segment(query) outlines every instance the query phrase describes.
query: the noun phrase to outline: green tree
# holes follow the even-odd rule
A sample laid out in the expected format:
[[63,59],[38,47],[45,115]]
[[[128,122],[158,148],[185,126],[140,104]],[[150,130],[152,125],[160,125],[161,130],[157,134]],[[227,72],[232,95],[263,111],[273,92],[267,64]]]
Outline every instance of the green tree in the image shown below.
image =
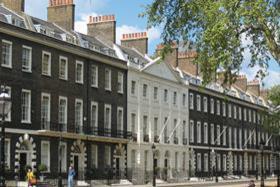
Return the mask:
[[270,101],[271,101],[273,105],[277,107],[278,106],[280,106],[280,85],[275,85],[277,86],[273,86],[270,90],[269,92],[269,96],[268,96]]
[[[204,83],[210,82],[215,76],[216,71],[220,68],[225,71],[225,81],[230,83],[234,81],[234,75],[239,72],[244,59],[244,52],[247,48],[251,55],[251,60],[249,66],[253,67],[257,65],[261,66],[256,76],[264,77],[270,61],[272,57],[280,66],[280,0],[186,0],[154,0],[151,4],[147,6],[143,16],[148,16],[148,27],[158,26],[163,27],[162,40],[167,46],[161,55],[163,55],[170,50],[169,44],[173,41],[187,41],[195,44],[198,55],[193,63],[198,63],[203,74]],[[245,39],[249,40],[246,43]]]

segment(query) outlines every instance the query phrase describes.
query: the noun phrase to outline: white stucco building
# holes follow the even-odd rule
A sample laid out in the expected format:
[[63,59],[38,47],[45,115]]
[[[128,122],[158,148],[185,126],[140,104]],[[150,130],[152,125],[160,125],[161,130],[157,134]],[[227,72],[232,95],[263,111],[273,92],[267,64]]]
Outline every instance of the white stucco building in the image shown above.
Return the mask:
[[128,100],[127,124],[128,131],[132,131],[132,140],[128,143],[127,152],[127,166],[133,183],[141,183],[150,182],[152,178],[153,164],[153,155],[152,146],[154,142],[156,147],[155,162],[157,173],[157,178],[164,180],[182,180],[187,177],[188,163],[188,123],[188,90],[186,85],[168,63],[160,61],[160,59],[152,60],[149,57],[141,55],[135,48],[130,49],[122,47],[123,56],[128,62],[128,76],[127,80]]

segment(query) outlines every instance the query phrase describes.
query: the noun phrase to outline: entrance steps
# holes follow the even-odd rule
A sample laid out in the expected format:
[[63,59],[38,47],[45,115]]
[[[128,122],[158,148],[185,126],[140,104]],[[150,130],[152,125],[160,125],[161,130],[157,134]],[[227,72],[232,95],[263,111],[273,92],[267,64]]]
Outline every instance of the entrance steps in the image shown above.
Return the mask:
[[89,184],[88,183],[84,181],[80,181],[78,180],[76,184],[77,187],[88,187],[91,185]]
[[133,186],[133,184],[129,181],[125,179],[121,179],[120,182],[120,183],[110,185],[113,186],[119,187],[126,186]]
[[18,181],[16,185],[18,186],[16,187],[27,187],[28,186],[28,182],[26,181]]

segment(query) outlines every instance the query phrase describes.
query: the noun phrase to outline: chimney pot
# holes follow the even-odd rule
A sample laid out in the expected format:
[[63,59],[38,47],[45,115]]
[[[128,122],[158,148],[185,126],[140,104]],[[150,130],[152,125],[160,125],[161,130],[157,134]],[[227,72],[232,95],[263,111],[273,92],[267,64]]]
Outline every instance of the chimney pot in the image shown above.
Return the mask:
[[147,54],[148,50],[148,41],[147,32],[139,32],[137,33],[133,33],[123,34],[122,37],[121,41],[121,45],[127,47],[132,47],[136,48],[139,52],[143,54]]

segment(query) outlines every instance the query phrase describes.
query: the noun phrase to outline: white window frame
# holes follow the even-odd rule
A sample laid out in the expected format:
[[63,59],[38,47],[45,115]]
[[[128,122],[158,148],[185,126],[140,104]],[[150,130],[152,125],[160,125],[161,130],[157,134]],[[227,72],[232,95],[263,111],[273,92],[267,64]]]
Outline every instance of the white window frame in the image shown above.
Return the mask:
[[189,107],[190,105],[190,109],[194,109],[194,97],[193,93],[188,94],[190,95],[189,98],[190,96],[190,100],[189,103],[190,101]]
[[[91,117],[90,126],[93,127],[98,127],[98,103],[94,101],[91,101],[91,108],[90,109],[91,113]],[[92,108],[94,105],[96,108],[96,113],[95,111],[96,115],[95,113],[96,119],[95,120],[95,124],[92,124],[93,117],[93,113]]]
[[206,112],[208,111],[208,101],[207,97],[204,96],[203,99],[203,111]]
[[217,125],[217,136],[216,141],[217,139],[216,143],[217,141],[217,145],[220,145],[221,141],[220,143],[220,134],[221,132],[220,125]]
[[211,144],[214,145],[215,143],[215,127],[213,123],[211,123],[210,127],[211,125],[210,133],[211,131]]
[[[50,118],[51,114],[50,116],[51,106],[51,95],[48,93],[41,93],[41,108],[42,106],[43,97],[48,97],[49,100],[48,105],[48,114],[47,119],[48,117],[47,122],[50,122]],[[41,115],[41,119],[42,121],[42,117]]]
[[247,109],[245,107],[243,110],[243,117],[244,121],[247,121]]
[[148,96],[148,85],[145,83],[144,82],[142,89],[142,94],[143,98],[147,98]]
[[202,167],[200,166],[202,166],[201,161],[202,160],[201,157],[201,153],[197,153],[197,171],[201,171]]
[[11,159],[11,140],[9,139],[5,139],[5,142],[7,142],[7,145],[4,146],[7,148],[7,155],[5,152],[5,160],[6,158],[5,162],[5,166],[7,166],[10,170],[11,164],[10,165]]
[[81,107],[80,116],[81,116],[80,123],[80,127],[83,127],[83,106],[84,108],[83,104],[83,100],[81,99],[75,99],[75,128],[77,124],[76,113],[76,107],[77,103],[81,103]]
[[[27,112],[28,116],[27,117],[28,119],[27,120],[23,120],[21,115],[21,123],[25,123],[30,124],[31,122],[31,90],[23,89],[22,90],[22,94],[23,92],[28,93],[28,108],[29,110]],[[22,101],[22,97],[21,99],[21,112],[23,112],[22,109],[22,103],[23,105]]]
[[[117,130],[120,130],[123,131],[124,127],[124,111],[123,107],[117,107]],[[119,118],[118,114],[120,110],[122,113],[121,122],[120,120],[121,124],[119,124],[118,124],[119,121],[118,116]],[[119,129],[119,125],[120,125],[121,128]]]
[[204,143],[207,144],[208,142],[208,126],[207,122],[204,122],[204,126],[203,124],[204,130]]
[[[83,84],[84,82],[84,62],[82,61],[76,60],[75,69],[75,82],[79,84]],[[81,65],[81,78],[80,76],[81,80],[78,80],[77,71],[78,64],[79,65]]]
[[[42,75],[49,76],[51,76],[51,65],[52,57],[51,53],[46,51],[42,51],[42,61],[41,65],[42,65],[41,71]],[[44,55],[48,55],[49,57],[48,64],[48,68],[47,72],[44,72],[43,69],[43,63]]]
[[197,136],[197,143],[201,143],[201,122],[199,121],[197,121],[197,134],[196,132]]
[[[65,148],[65,158],[61,157],[61,168],[62,172],[67,172],[67,143],[65,142],[61,142],[60,146],[64,146]],[[61,152],[59,152],[60,156],[62,156]],[[65,167],[63,167],[64,164]]]
[[[8,94],[12,99],[12,90],[10,86],[5,86],[5,89],[8,93]],[[12,110],[10,110],[8,114],[5,118],[5,121],[10,122],[11,122],[11,116]],[[1,90],[4,89],[4,87],[2,84],[1,86]]]
[[230,104],[228,104],[228,117],[231,118],[232,116],[232,105]]
[[118,84],[122,85],[119,87],[121,87],[120,91],[118,86],[118,93],[123,94],[124,90],[124,74],[122,72],[118,72]]
[[[60,112],[60,100],[65,100],[66,101],[66,105],[65,109],[66,107],[65,116],[65,121],[63,122],[64,123],[60,122],[60,120],[59,121],[59,122],[61,126],[61,123],[64,124],[65,126],[67,124],[68,120],[68,101],[67,97],[61,96],[59,96],[58,108],[58,112]],[[58,120],[59,118],[60,119],[60,116],[59,115],[61,114],[58,114]]]
[[48,151],[47,152],[48,158],[46,166],[47,166],[47,172],[50,172],[50,142],[48,141],[41,141],[41,161],[42,159],[42,153],[43,149],[42,151],[43,144],[47,144],[48,146]]
[[11,53],[9,57],[9,64],[8,65],[4,64],[3,63],[3,59],[2,58],[3,52],[1,47],[1,66],[7,68],[12,68],[12,62],[13,50],[12,52],[13,48],[13,43],[11,41],[5,40],[3,38],[2,42],[2,46],[4,42],[5,43],[9,45],[10,45],[9,49]]
[[159,90],[157,86],[154,87],[153,99],[156,101],[158,100],[158,90]]
[[224,102],[222,102],[222,106],[223,116],[226,117],[226,103]]
[[[91,65],[91,87],[99,88],[98,87],[98,81],[99,83],[98,78],[98,66],[96,65]],[[95,69],[95,83],[93,80],[93,69]]]
[[197,111],[201,111],[201,96],[200,95],[196,95],[196,99],[197,103],[196,102],[197,107]]
[[215,103],[213,98],[211,98],[210,101],[210,113],[213,114],[214,114],[214,107]]
[[[105,79],[105,86],[104,84],[105,87],[106,92],[107,91],[111,91],[111,69],[107,68],[105,68],[105,75],[104,73]],[[106,88],[106,75],[107,77],[106,71],[108,71],[108,85]]]
[[221,110],[220,112],[221,105],[220,104],[220,100],[218,100],[216,101],[217,111],[217,115],[221,115],[220,114]]
[[[31,73],[32,71],[32,48],[28,46],[24,45],[23,44],[22,49],[24,48],[28,50],[30,50],[29,59],[28,66],[26,66],[26,67],[22,64],[22,71],[24,72]],[[24,69],[23,67],[24,67],[25,67]]]
[[[66,80],[68,80],[68,58],[64,56],[59,56],[59,79]],[[65,77],[61,77],[61,66],[62,60],[65,60]]]
[[209,168],[208,159],[208,154],[206,153],[204,153],[204,172],[208,172]]
[[[110,129],[111,129],[111,122],[112,112],[112,108],[110,104],[105,104],[104,108],[104,127]],[[109,119],[108,120],[109,124],[108,125],[110,126],[106,127],[105,125],[107,124],[105,124],[106,114],[106,109],[109,108],[110,110]]]
[[[132,133],[136,133],[137,131],[137,121],[136,123],[137,119],[136,114],[137,113],[133,112],[130,114],[131,118],[131,131]],[[132,128],[134,125],[134,129]]]
[[132,96],[136,95],[136,81],[135,80],[131,80],[131,86],[130,91],[131,95],[134,95]]
[[193,143],[194,141],[194,121],[192,120],[190,120],[190,127],[189,134],[190,142]]

